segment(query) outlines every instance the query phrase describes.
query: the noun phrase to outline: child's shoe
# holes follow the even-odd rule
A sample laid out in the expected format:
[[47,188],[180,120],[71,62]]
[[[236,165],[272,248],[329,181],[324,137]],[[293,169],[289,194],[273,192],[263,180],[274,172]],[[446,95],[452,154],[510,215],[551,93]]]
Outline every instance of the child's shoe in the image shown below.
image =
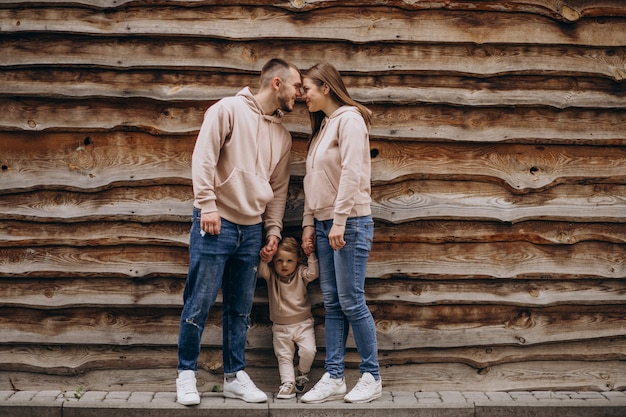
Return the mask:
[[297,392],[301,393],[304,391],[306,383],[309,382],[308,374],[300,373],[302,372],[298,371],[298,376],[296,377],[295,386]]
[[278,399],[288,399],[292,398],[296,396],[295,389],[295,384],[292,382],[284,382],[279,388],[279,390],[277,396]]

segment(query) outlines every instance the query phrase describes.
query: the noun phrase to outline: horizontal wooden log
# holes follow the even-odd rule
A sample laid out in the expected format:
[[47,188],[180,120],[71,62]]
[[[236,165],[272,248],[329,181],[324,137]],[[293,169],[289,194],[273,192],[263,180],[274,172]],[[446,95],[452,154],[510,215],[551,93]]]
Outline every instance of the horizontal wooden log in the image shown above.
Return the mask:
[[[371,306],[381,303],[409,303],[413,305],[445,305],[454,304],[471,305],[491,304],[536,307],[542,307],[567,304],[577,305],[626,304],[626,284],[621,280],[582,279],[571,281],[536,279],[523,280],[505,279],[500,281],[463,279],[459,280],[398,280],[381,280],[369,278],[366,284],[366,299]],[[184,278],[177,277],[155,278],[92,277],[82,278],[0,278],[0,299],[5,306],[46,309],[93,306],[122,308],[128,306],[159,308],[182,307]],[[268,303],[266,283],[259,281],[255,295],[255,304],[260,306]],[[310,299],[314,306],[321,306],[323,301],[318,282],[308,286]],[[221,305],[221,295],[217,295],[217,305]]]
[[[0,194],[31,189],[99,190],[116,186],[139,186],[157,183],[174,184],[189,184],[191,180],[191,156],[195,142],[195,136],[153,136],[137,132],[79,133],[20,132],[3,134],[0,138],[0,147],[4,150],[0,158],[1,174]],[[433,178],[470,180],[474,179],[506,184],[513,193],[523,193],[565,183],[626,183],[626,148],[558,145],[502,144],[487,145],[452,143],[393,142],[372,140],[370,144],[372,156],[372,181],[376,183],[411,178],[423,179]],[[307,149],[304,139],[295,138],[292,150],[291,176],[303,177]]]
[[[623,121],[626,116],[626,109],[575,109],[557,110],[549,108],[460,108],[442,105],[397,106],[371,105],[374,117],[371,133],[372,139],[384,139],[437,142],[455,141],[473,143],[483,142],[492,143],[502,142],[513,143],[620,145],[626,144]],[[202,123],[204,114],[212,102],[185,103],[170,102],[166,103],[141,99],[129,100],[113,99],[104,101],[84,100],[52,100],[0,98],[0,131],[36,132],[45,130],[90,132],[119,130],[166,135],[196,135]],[[286,115],[283,123],[296,137],[310,134],[309,114],[304,104],[298,102],[293,112]]]
[[375,156],[372,160],[372,181],[394,181],[400,178],[454,178],[466,180],[484,176],[501,180],[513,190],[521,192],[548,188],[560,183],[603,182],[626,183],[626,147],[617,147],[608,149],[595,147],[573,146],[489,145],[461,144],[441,144],[406,143],[375,141],[370,144]]
[[[177,346],[123,346],[97,345],[53,345],[20,344],[0,346],[0,372],[17,372],[24,371],[48,375],[84,375],[93,370],[112,370],[175,369],[177,362]],[[520,346],[495,345],[474,347],[444,348],[428,348],[400,350],[379,350],[379,362],[383,371],[397,366],[427,364],[462,364],[473,368],[478,371],[489,367],[514,363],[542,361],[594,362],[609,361],[623,361],[626,357],[626,343],[623,338],[606,339]],[[200,372],[211,372],[220,375],[223,370],[221,348],[203,346],[198,360]],[[276,368],[276,361],[272,349],[247,349],[246,354],[246,361],[251,368],[259,370]],[[348,369],[357,369],[361,360],[355,349],[350,348],[346,354],[345,361]],[[319,346],[314,368],[323,367],[324,346]]]
[[[418,220],[447,219],[459,219],[516,222],[534,220],[578,221],[583,222],[623,222],[626,215],[626,186],[609,184],[587,185],[560,185],[536,194],[515,195],[495,184],[472,182],[423,181],[412,180],[397,183],[374,186],[372,193],[372,212],[375,219],[398,224]],[[4,195],[0,202],[0,220],[12,220],[46,222],[81,222],[90,220],[151,222],[158,221],[189,221],[193,198],[191,185],[165,185],[163,186],[125,187],[114,188],[95,193],[83,193],[64,191],[36,191]],[[303,200],[301,184],[292,184],[288,198],[284,221],[286,225],[296,226],[301,223]]]
[[531,363],[518,363],[492,367],[477,371],[472,368],[455,364],[435,364],[412,367],[394,367],[382,373],[384,383],[398,391],[411,391],[417,386],[423,390],[456,391],[470,390],[491,392],[496,391],[557,391],[562,389],[574,391],[607,391],[626,386],[626,378],[624,374],[624,363],[620,361],[592,362],[558,361],[544,362],[540,361]]
[[[547,16],[560,21],[574,22],[584,17],[592,17],[626,15],[626,8],[621,0],[606,0],[589,2],[585,0],[556,1],[548,0],[515,0],[499,1],[495,3],[480,1],[468,1],[448,3],[434,2],[418,2],[410,0],[350,0],[341,1],[341,5],[354,7],[375,6],[384,6],[398,8],[406,10],[436,10],[440,9],[470,11],[501,11],[529,13]],[[211,0],[152,0],[148,2],[144,0],[73,0],[69,1],[49,0],[39,0],[38,4],[44,4],[50,7],[61,5],[89,6],[95,9],[123,9],[131,5],[135,6],[148,5],[152,7],[159,5],[175,5],[179,7],[193,7],[216,4]],[[280,0],[269,3],[263,0],[249,0],[243,1],[221,0],[219,4],[231,6],[249,5],[254,6],[270,6],[290,11],[309,11],[337,6],[336,0],[316,0],[300,1]],[[23,0],[11,0],[12,5],[30,6],[32,2]]]
[[[430,347],[441,348],[499,345],[514,345],[525,346],[557,342],[591,340],[602,338],[623,337],[626,326],[623,304],[590,306],[571,305],[537,308],[491,305],[484,306],[470,305],[421,306],[417,308],[399,303],[370,305],[376,322],[378,345],[380,350],[399,350]],[[5,307],[0,307],[0,321],[3,331],[0,337],[1,344],[90,344],[113,345],[148,345],[161,346],[177,344],[181,309],[105,308],[84,308],[45,310]],[[247,336],[247,346],[251,349],[272,349],[272,337],[267,308],[259,305],[252,312],[252,324]],[[215,307],[209,316],[202,339],[203,344],[214,347],[222,345],[221,308]],[[318,346],[325,346],[323,318],[323,307],[316,307],[313,312],[316,319],[316,342]],[[349,339],[347,346],[354,348],[354,341]]]
[[[621,244],[626,243],[626,223],[581,223],[538,221],[532,221],[509,224],[504,223],[454,220],[420,220],[396,225],[378,221],[375,226],[374,243],[480,243],[520,241],[543,245],[569,245],[586,241],[602,241]],[[147,246],[156,245],[187,247],[189,240],[190,219],[185,222],[165,222],[143,223],[124,221],[104,221],[98,219],[94,221],[63,223],[49,223],[44,227],[39,223],[5,220],[0,220],[0,247],[30,247],[56,245],[62,245],[80,247],[86,246],[143,245]],[[284,234],[299,239],[301,231],[300,225],[294,225],[284,229]]]
[[396,223],[401,223],[418,219],[443,218],[454,218],[496,220],[511,222],[530,220],[547,219],[569,221],[597,221],[622,222],[626,211],[626,197],[626,189],[621,185],[559,185],[535,194],[519,195],[510,194],[495,184],[483,183],[409,180],[402,182],[373,187],[372,213],[375,218]]
[[[558,279],[605,278],[617,279],[626,278],[626,250],[623,245],[600,242],[586,242],[565,246],[540,246],[522,242],[494,242],[496,243],[457,244],[381,243],[374,244],[367,268],[367,276],[372,278],[409,277],[437,279],[454,278],[547,278]],[[59,246],[50,246],[26,248],[0,248],[0,277],[121,277],[173,277],[184,278],[187,274],[188,256],[186,247],[134,246],[90,247],[79,248]]]
[[[166,133],[173,135],[184,135],[197,134],[202,123],[204,113],[213,102],[179,104],[174,102],[165,103],[140,100],[132,100],[132,105],[126,100],[99,101],[90,99],[72,103],[66,101],[62,102],[21,99],[0,98],[0,109],[6,113],[0,119],[0,130],[21,130],[28,131],[55,130],[79,132],[122,130],[142,131],[155,134]],[[85,143],[76,143],[78,149]]]
[[[481,11],[429,10],[411,11],[386,7],[334,7],[331,12],[324,9],[307,11],[307,19],[302,19],[302,13],[289,13],[274,7],[212,5],[187,8],[169,6],[102,11],[88,8],[32,8],[0,9],[0,26],[6,33],[67,33],[103,36],[180,36],[216,38],[234,40],[301,38],[307,41],[332,38],[358,43],[391,41],[396,42],[500,44],[566,44],[620,47],[626,44],[626,20],[614,19],[581,19],[574,28],[564,28],[547,17],[491,10],[488,14]],[[69,28],[67,21],[75,22]]]
[[85,66],[120,68],[170,68],[187,69],[232,68],[244,71],[259,71],[266,59],[275,55],[277,51],[300,67],[307,68],[320,61],[333,62],[339,71],[381,73],[391,71],[404,73],[408,72],[447,73],[480,76],[490,76],[506,74],[542,74],[551,73],[567,75],[600,76],[619,81],[625,79],[626,51],[618,47],[607,48],[561,45],[504,45],[498,44],[478,45],[462,43],[442,45],[438,44],[382,43],[364,44],[320,42],[302,43],[289,40],[273,40],[270,52],[266,40],[253,40],[243,43],[231,44],[218,40],[199,43],[195,40],[131,37],[95,37],[64,35],[21,35],[6,35],[0,39],[0,67],[27,66]]
[[446,220],[428,220],[403,223],[399,225],[390,224],[383,222],[376,222],[375,228],[374,241],[382,243],[417,243],[484,242],[491,242],[524,241],[544,245],[557,244],[555,245],[572,244],[585,241],[603,241],[615,243],[626,243],[626,223],[582,223],[539,221],[531,221],[508,224],[493,222],[481,222]]
[[[193,195],[191,184],[185,185],[174,185],[138,187],[124,187],[108,189],[97,193],[87,193],[56,191],[32,192],[4,195],[0,202],[0,218],[16,220],[31,220],[45,222],[74,222],[91,221],[98,219],[105,221],[112,220],[127,220],[145,223],[164,221],[190,222],[193,208]],[[21,200],[18,206],[11,208],[17,199]]]
[[559,246],[539,246],[526,243],[500,242],[488,244],[382,244],[374,245],[368,262],[367,277],[405,277],[409,276],[433,278],[455,277],[528,278],[559,278],[568,279],[588,277],[621,278],[626,277],[626,250],[623,245],[594,242],[585,242],[565,247]]
[[0,248],[0,276],[8,277],[14,276],[59,277],[85,277],[96,276],[113,278],[118,277],[173,277],[184,278],[187,273],[189,256],[187,248],[181,247],[149,246],[128,246],[120,245],[105,247],[86,247],[78,248],[58,246],[54,246],[35,248]]
[[191,214],[186,222],[139,222],[117,221],[94,221],[63,223],[46,223],[44,227],[39,223],[32,223],[17,221],[0,221],[0,246],[5,248],[23,246],[28,247],[58,245],[79,247],[94,246],[142,245],[149,246],[187,247],[189,243],[189,233],[191,225]]
[[[384,390],[394,392],[421,391],[483,391],[605,391],[626,389],[626,366],[623,361],[590,362],[584,361],[559,361],[545,362],[540,361],[502,365],[480,371],[461,364],[444,364],[440,363],[400,366],[381,369]],[[87,391],[112,391],[171,392],[171,401],[175,399],[176,366],[166,369],[155,369],[150,367],[138,370],[133,369],[97,370],[76,376],[36,374],[22,371],[0,371],[0,390],[10,391],[15,390],[63,390],[62,394],[69,400]],[[276,393],[280,382],[275,362],[269,360],[266,367],[247,366],[246,370],[259,388],[268,393]],[[204,393],[222,389],[223,373],[199,371],[197,388]],[[347,385],[353,388],[359,377],[359,370],[347,368],[345,376]],[[323,369],[321,364],[316,364],[310,375],[312,383],[322,377]],[[221,396],[220,392],[212,395]]]
[[[613,82],[605,78],[581,77],[572,78],[564,77],[509,75],[485,78],[460,77],[452,75],[388,74],[371,75],[346,73],[341,75],[352,97],[364,103],[391,103],[398,104],[427,103],[472,106],[550,106],[561,109],[570,107],[585,108],[626,108],[626,84]],[[251,86],[254,90],[258,82],[258,73],[230,73],[223,71],[192,71],[165,69],[121,71],[89,68],[70,68],[46,67],[29,69],[0,68],[0,94],[10,96],[73,98],[106,97],[145,98],[164,101],[196,101],[217,100],[223,97],[234,95],[244,86]]]
[[90,191],[107,189],[113,187],[125,186],[134,187],[153,184],[191,184],[191,159],[196,136],[153,136],[143,133],[119,132],[79,132],[59,133],[35,132],[12,134],[4,134],[0,136],[0,146],[3,150],[0,160],[2,182],[0,188],[5,192],[10,192],[20,189],[68,189]]

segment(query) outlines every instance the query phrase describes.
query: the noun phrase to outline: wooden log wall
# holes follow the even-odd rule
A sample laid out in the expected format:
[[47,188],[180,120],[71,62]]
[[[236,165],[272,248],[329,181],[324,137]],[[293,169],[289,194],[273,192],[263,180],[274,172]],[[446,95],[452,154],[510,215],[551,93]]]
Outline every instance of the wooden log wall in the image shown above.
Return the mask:
[[[11,0],[0,3],[0,389],[174,390],[178,325],[186,268],[192,197],[190,178],[191,153],[204,111],[215,101],[257,81],[260,68],[267,59],[280,55],[304,69],[323,59],[333,63],[342,73],[353,96],[373,109],[372,150],[375,237],[365,292],[377,326],[385,390],[482,390],[553,389],[626,390],[626,42],[626,4],[620,0],[513,0],[446,2],[413,1],[223,0]],[[248,370],[263,389],[274,392],[280,380],[272,350],[265,284],[259,281],[249,339]],[[291,192],[286,214],[287,234],[298,235],[303,198],[301,185],[309,126],[306,107],[300,102],[286,122],[294,137]],[[201,390],[222,382],[219,302],[208,321],[200,364]],[[319,348],[313,378],[320,376],[323,363],[323,308],[318,284],[311,285]],[[358,356],[352,348],[348,354],[349,383],[357,378]]]

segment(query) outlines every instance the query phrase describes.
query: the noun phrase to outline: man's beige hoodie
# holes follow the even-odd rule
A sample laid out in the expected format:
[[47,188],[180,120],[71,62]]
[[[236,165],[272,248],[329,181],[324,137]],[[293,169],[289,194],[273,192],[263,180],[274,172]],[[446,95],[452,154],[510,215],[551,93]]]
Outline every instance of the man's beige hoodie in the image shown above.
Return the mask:
[[291,138],[289,131],[282,124],[282,115],[279,111],[274,115],[265,115],[248,87],[238,92],[236,96],[223,98],[207,110],[195,146],[192,158],[192,176],[194,196],[194,206],[204,213],[218,211],[221,217],[236,224],[243,225],[251,225],[263,221],[267,234],[281,237],[283,218],[289,183]]
[[369,131],[363,118],[355,106],[342,106],[323,120],[321,128],[310,144],[306,162],[306,174],[304,180],[305,203],[302,226],[313,226],[315,219],[322,221],[333,219],[333,224],[345,225],[348,217],[359,217],[371,214],[371,163],[369,143]]

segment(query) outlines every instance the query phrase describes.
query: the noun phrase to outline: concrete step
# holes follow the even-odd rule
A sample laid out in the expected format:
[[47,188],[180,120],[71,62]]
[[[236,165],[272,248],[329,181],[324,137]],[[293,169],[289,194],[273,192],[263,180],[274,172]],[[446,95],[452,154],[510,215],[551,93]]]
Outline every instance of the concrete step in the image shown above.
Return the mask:
[[240,400],[226,399],[219,393],[203,393],[200,405],[187,407],[175,403],[175,392],[110,392],[98,391],[78,392],[56,391],[0,391],[0,417],[193,417],[197,416],[236,417],[285,417],[289,416],[312,417],[483,417],[626,417],[626,392],[618,391],[600,392],[540,391],[499,392],[384,392],[382,398],[366,404],[351,404],[340,401],[331,401],[321,404],[307,404],[299,402],[299,397],[288,400],[275,400],[275,394],[268,393],[269,403],[249,404]]

